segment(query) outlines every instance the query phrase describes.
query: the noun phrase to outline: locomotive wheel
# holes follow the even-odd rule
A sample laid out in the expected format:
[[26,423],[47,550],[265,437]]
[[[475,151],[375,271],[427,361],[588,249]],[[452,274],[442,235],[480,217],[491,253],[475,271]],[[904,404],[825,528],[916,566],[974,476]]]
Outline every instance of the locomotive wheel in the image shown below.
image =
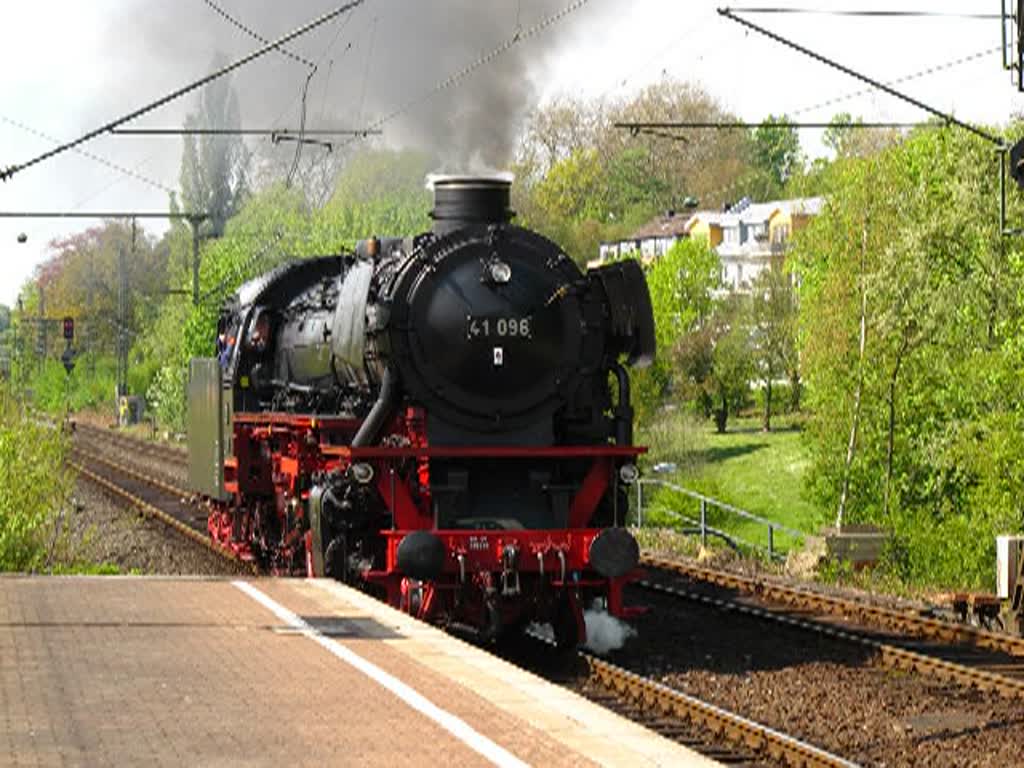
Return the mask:
[[415,617],[418,617],[423,603],[423,582],[418,580],[407,577],[402,577],[400,584],[400,602],[399,609]]

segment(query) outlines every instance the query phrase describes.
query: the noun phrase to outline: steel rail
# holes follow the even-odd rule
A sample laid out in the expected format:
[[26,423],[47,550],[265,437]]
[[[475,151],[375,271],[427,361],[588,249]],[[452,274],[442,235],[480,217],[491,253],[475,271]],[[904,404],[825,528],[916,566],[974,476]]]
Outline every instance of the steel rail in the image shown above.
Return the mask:
[[999,651],[1013,656],[1024,657],[1024,638],[911,613],[848,598],[828,595],[808,589],[780,584],[769,579],[752,577],[690,563],[653,556],[644,555],[641,566],[669,571],[699,581],[742,592],[763,600],[838,616],[853,617],[871,625],[899,631],[922,638],[951,643],[958,643],[989,650]]
[[665,715],[686,721],[713,734],[791,765],[812,768],[849,768],[857,764],[769,727],[622,668],[584,652],[580,652],[588,667],[593,678],[602,686],[633,701],[642,708],[656,709]]
[[[917,616],[845,598],[840,598],[691,564],[646,556],[643,565],[741,592],[765,600],[831,615],[852,616],[902,631],[948,642],[965,642],[974,646],[1006,651],[1006,646],[1019,649],[1024,643],[1021,639]],[[868,636],[860,632],[805,618],[797,618],[770,608],[747,605],[697,592],[643,581],[641,587],[699,602],[721,610],[727,610],[807,631],[811,631],[874,651],[884,666],[929,674],[956,683],[1024,699],[1024,679],[1012,678],[983,669],[951,661]],[[243,562],[232,553],[214,544],[205,533],[183,523],[127,491],[119,493],[147,512],[198,542],[236,562]],[[91,460],[179,498],[191,497],[191,492],[120,463],[98,456],[90,456]],[[148,444],[135,438],[109,435],[90,424],[85,430],[125,443]],[[76,462],[76,467],[91,477],[96,476]],[[254,564],[246,564],[256,572]]]
[[[102,456],[90,455],[87,460],[99,463],[114,471],[127,475],[144,484],[162,491],[170,495],[176,496],[180,499],[190,498],[194,492],[179,487],[153,476],[142,472],[129,466]],[[73,449],[73,453],[82,453],[81,449]]]
[[993,691],[1006,696],[1024,698],[1024,679],[1009,677],[983,669],[944,659],[867,636],[859,632],[808,619],[794,617],[771,609],[749,605],[692,591],[645,581],[637,582],[642,588],[701,603],[719,610],[728,611],[818,634],[874,651],[882,664],[887,667],[926,674],[984,691]]
[[[829,595],[809,589],[781,584],[762,577],[752,577],[686,562],[645,555],[640,565],[670,572],[721,587],[738,591],[766,601],[830,615],[853,618],[873,626],[897,631],[920,638],[1000,652],[1024,658],[1024,638],[902,611],[849,598]],[[187,453],[170,446],[163,446],[133,437],[111,433],[91,424],[79,423],[75,427],[100,436],[112,444],[165,454],[168,459],[180,464],[187,460]],[[190,491],[175,487],[172,492],[187,496],[191,495]]]
[[[70,458],[67,463],[82,476],[135,507],[148,516],[164,524],[191,541],[200,545],[240,567],[247,569],[255,575],[260,575],[256,563],[243,560],[234,553],[215,544],[208,535],[176,518],[122,486],[90,469],[83,463]],[[178,496],[188,493],[155,478],[149,477],[132,469],[100,457],[90,456],[87,460],[96,462],[135,478],[151,486]],[[72,454],[81,454],[80,449],[73,449]]]
[[[638,704],[643,709],[656,709],[667,715],[687,722],[752,750],[763,751],[771,757],[794,766],[822,766],[847,768],[855,764],[790,736],[654,681],[649,680],[581,651],[593,678],[605,688]],[[108,479],[92,471],[81,463],[72,460],[68,463],[82,475],[193,541],[200,544],[223,557],[258,574],[255,563],[243,561],[234,554],[216,545],[205,535]],[[190,492],[104,457],[90,456],[89,460],[108,467],[175,496],[187,496]],[[89,429],[103,431],[90,425]],[[137,441],[134,437],[125,441]]]
[[114,432],[85,422],[75,422],[75,430],[87,435],[91,438],[95,436],[101,441],[114,447],[132,450],[138,450],[151,456],[165,458],[169,461],[182,466],[187,465],[188,455],[185,449]]

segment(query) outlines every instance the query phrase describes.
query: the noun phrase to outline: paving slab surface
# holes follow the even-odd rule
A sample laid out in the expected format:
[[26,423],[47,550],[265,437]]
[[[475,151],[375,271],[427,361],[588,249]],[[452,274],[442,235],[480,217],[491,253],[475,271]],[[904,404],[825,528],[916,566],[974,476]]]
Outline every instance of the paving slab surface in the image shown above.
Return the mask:
[[714,763],[603,709],[335,582],[316,580],[231,580],[136,577],[0,577],[0,766],[281,766],[418,766],[539,765],[706,766]]

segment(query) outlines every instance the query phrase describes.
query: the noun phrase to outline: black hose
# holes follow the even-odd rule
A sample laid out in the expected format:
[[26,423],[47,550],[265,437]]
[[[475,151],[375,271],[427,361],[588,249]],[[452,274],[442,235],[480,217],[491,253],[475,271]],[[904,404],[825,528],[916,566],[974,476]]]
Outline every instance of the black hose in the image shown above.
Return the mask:
[[387,367],[382,378],[380,391],[377,400],[352,441],[351,447],[365,447],[374,443],[377,439],[388,418],[392,415],[399,396],[399,384],[397,375],[393,371],[391,367]]

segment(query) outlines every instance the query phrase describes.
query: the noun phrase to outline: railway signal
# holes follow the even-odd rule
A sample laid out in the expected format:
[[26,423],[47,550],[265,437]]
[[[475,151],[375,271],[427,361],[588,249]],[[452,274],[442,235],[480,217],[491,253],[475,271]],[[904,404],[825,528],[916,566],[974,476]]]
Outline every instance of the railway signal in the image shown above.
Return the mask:
[[68,315],[63,318],[63,336],[66,341],[71,342],[74,338],[74,319]]

